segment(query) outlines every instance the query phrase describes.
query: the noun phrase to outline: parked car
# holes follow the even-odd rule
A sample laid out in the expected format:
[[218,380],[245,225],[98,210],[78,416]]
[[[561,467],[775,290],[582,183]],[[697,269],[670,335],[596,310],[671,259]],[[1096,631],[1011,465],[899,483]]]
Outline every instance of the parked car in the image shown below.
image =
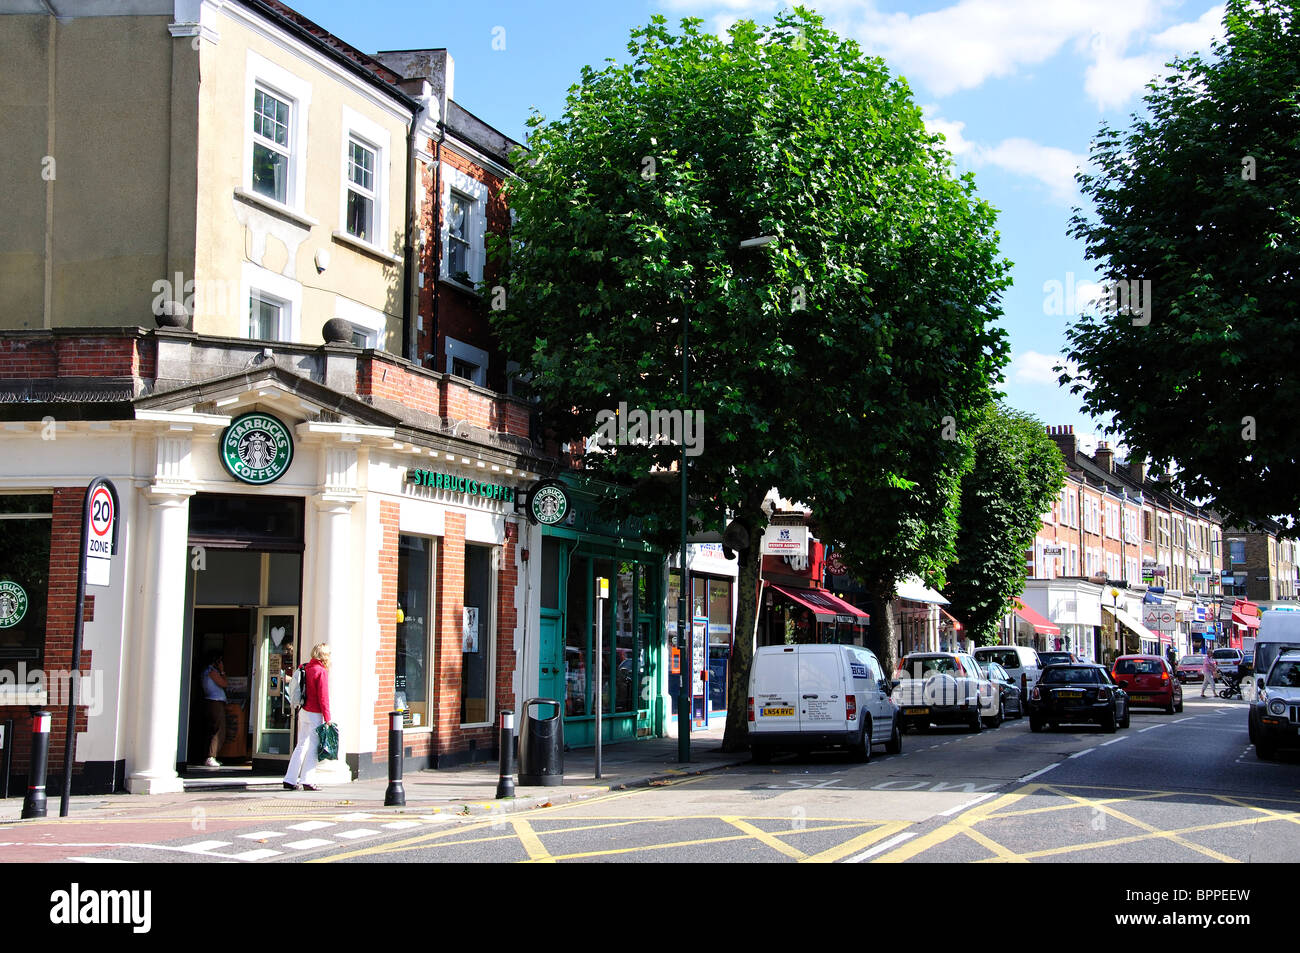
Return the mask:
[[1162,708],[1170,714],[1183,711],[1183,687],[1164,657],[1152,655],[1126,655],[1116,658],[1112,670],[1112,677],[1127,693],[1130,706],[1150,706]]
[[1035,732],[1064,723],[1096,723],[1109,732],[1130,726],[1130,715],[1126,693],[1112,678],[1103,666],[1089,663],[1051,665],[1045,668],[1037,686],[1030,692],[1029,705],[1030,729]]
[[1038,654],[1034,649],[1023,646],[1011,645],[977,647],[971,654],[979,663],[994,662],[1000,665],[1013,680],[1021,687],[1024,694],[1035,685],[1041,673],[1042,665]]
[[754,762],[765,763],[775,751],[846,746],[859,761],[869,761],[872,745],[883,745],[889,754],[901,753],[902,724],[891,696],[898,683],[887,679],[874,653],[858,646],[829,644],[802,644],[759,647],[752,662],[748,696],[749,741]]
[[998,688],[1000,697],[998,723],[1006,719],[1012,711],[1017,719],[1025,717],[1024,700],[1019,679],[1015,678],[1000,664],[992,661],[986,662],[976,658],[983,672],[993,685]]
[[986,724],[992,728],[999,720],[999,692],[971,656],[964,653],[911,653],[901,660],[897,674],[899,686],[894,698],[902,710],[904,729],[926,729],[931,725],[966,724],[974,731],[980,731]]
[[1279,609],[1271,609],[1263,614],[1253,648],[1254,654],[1254,680],[1257,686],[1261,686],[1273,662],[1283,650],[1289,648],[1300,649],[1300,611],[1291,611]]
[[1300,747],[1300,650],[1282,649],[1273,662],[1249,710],[1249,737],[1260,760],[1272,760],[1279,749]]
[[1086,664],[1079,656],[1072,652],[1058,651],[1038,652],[1043,668],[1052,664]]
[[1205,680],[1206,662],[1206,656],[1201,654],[1184,655],[1178,662],[1175,673],[1177,678],[1183,682],[1201,682]]

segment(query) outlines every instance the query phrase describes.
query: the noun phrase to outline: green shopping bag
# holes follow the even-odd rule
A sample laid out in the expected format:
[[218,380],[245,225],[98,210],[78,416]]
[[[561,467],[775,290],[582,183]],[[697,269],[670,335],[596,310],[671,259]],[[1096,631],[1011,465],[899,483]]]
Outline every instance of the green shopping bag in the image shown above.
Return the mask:
[[317,755],[319,761],[338,760],[338,729],[336,723],[328,722],[317,727],[318,740]]

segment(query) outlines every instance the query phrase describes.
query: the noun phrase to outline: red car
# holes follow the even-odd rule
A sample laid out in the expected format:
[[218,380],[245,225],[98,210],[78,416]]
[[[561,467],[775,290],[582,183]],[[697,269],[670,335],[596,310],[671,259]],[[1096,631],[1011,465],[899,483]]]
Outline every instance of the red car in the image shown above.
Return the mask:
[[1182,681],[1200,682],[1204,680],[1205,674],[1206,656],[1200,654],[1184,655],[1177,665],[1176,675]]
[[1116,658],[1112,671],[1112,677],[1127,692],[1130,706],[1160,707],[1170,714],[1183,711],[1183,696],[1182,685],[1164,657],[1152,655],[1127,655]]

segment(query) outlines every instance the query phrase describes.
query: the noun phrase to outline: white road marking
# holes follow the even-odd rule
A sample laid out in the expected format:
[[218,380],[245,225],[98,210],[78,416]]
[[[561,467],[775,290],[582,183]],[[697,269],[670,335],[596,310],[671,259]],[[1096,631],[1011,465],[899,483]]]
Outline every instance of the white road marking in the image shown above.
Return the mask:
[[903,832],[880,843],[865,851],[846,860],[845,863],[860,863],[871,857],[888,850],[912,837],[917,836],[915,832]]
[[978,796],[964,803],[960,804],[941,813],[936,816],[951,816],[993,796],[993,792],[989,792]]
[[382,827],[391,830],[398,830],[421,826],[418,821],[410,820],[402,820],[383,824]]
[[272,838],[285,836],[284,832],[274,831],[259,831],[252,833],[237,835],[239,838],[251,840],[263,840]]
[[327,839],[313,838],[288,843],[285,845],[296,850],[308,850],[331,845],[335,843]]
[[1139,733],[1145,732],[1159,728],[1164,727],[1164,724],[1155,724],[1143,729],[1139,729]]
[[293,825],[290,825],[288,829],[297,831],[308,832],[336,826],[334,822],[318,821],[308,821]]
[[361,828],[340,832],[338,832],[335,836],[349,840],[369,836],[376,836],[381,832],[370,829]]
[[1091,748],[1088,748],[1070,755],[1069,758],[1078,758],[1091,752],[1096,750],[1096,746]]
[[1124,735],[1126,736],[1121,736],[1103,743],[1098,747],[1102,747],[1115,744],[1126,740],[1130,736]]
[[233,855],[227,855],[232,859],[246,861],[255,861],[282,854],[281,851],[263,848],[247,851]]
[[354,812],[349,814],[339,815],[336,819],[343,821],[362,821],[372,819],[375,815],[365,812]]
[[104,858],[89,856],[75,856],[66,858],[67,860],[85,863],[137,863],[136,861],[132,861],[109,858]]
[[209,852],[217,848],[231,846],[230,842],[218,841],[213,840],[207,841],[197,842],[193,844],[183,845],[178,848],[183,851],[200,853]]
[[1056,767],[1060,766],[1061,762],[1057,762],[1050,765],[1023,777],[1019,778],[1017,783],[1023,783],[1033,779],[1046,773]]
[[1189,716],[1175,720],[1170,723],[1175,724],[1185,722],[1193,719],[1197,716],[1193,716]]

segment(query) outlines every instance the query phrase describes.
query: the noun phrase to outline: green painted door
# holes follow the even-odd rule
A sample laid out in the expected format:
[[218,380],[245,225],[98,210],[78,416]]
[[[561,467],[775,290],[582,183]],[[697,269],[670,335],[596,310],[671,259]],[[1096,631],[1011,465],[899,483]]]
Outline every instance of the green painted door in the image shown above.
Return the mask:
[[540,622],[539,655],[539,696],[558,700],[563,707],[565,697],[565,671],[563,654],[562,629],[563,614],[557,611],[542,610]]

